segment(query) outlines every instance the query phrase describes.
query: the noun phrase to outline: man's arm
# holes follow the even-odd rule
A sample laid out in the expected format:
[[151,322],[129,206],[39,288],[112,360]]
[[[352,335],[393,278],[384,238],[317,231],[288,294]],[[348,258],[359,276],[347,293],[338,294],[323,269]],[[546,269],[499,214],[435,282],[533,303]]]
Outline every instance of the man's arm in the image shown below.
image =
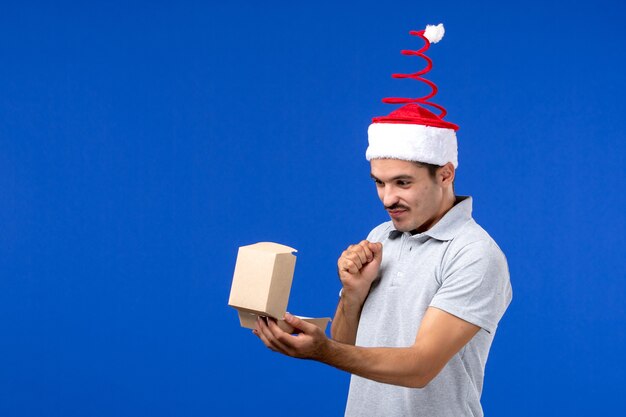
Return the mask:
[[382,243],[372,243],[364,240],[358,244],[350,246],[343,252],[338,260],[338,273],[343,286],[342,293],[331,327],[331,335],[334,340],[347,344],[354,345],[362,307],[369,292],[372,282],[376,279],[382,259]]
[[335,315],[331,324],[331,335],[334,340],[345,344],[354,345],[356,341],[356,336],[362,308],[362,303],[359,303],[351,305],[342,294],[337,307]]
[[368,348],[354,346],[328,339],[320,329],[293,316],[287,314],[285,318],[288,323],[303,332],[296,335],[291,335],[282,331],[271,319],[267,322],[260,319],[254,332],[269,349],[291,356],[316,360],[357,375],[380,382],[415,388],[423,388],[441,371],[445,365],[465,344],[469,342],[481,328],[437,308],[430,307],[426,312],[413,345],[405,348]]

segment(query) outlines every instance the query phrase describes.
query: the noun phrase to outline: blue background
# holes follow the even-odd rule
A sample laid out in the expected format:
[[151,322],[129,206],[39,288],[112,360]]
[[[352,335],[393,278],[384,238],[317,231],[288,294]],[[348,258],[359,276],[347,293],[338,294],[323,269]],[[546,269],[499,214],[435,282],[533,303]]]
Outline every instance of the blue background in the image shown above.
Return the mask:
[[447,120],[459,124],[460,161],[455,191],[475,196],[474,216],[498,242],[508,257],[515,297],[499,328],[487,366],[483,402],[487,416],[611,415],[626,407],[625,216],[626,67],[626,3],[601,0],[590,2],[549,1],[501,2],[199,2],[100,2],[88,5],[68,2],[2,2],[0,21],[0,416],[68,416],[342,415],[349,381],[348,374],[314,362],[294,360],[268,351],[249,331],[239,327],[235,311],[226,306],[238,245],[273,240],[299,249],[290,311],[311,316],[333,315],[339,287],[334,265],[341,251],[388,217],[378,201],[364,156],[369,120],[396,107],[380,103],[383,96],[418,96],[425,90],[416,82],[390,79],[390,73],[421,69],[421,60],[401,56],[398,50],[422,46],[407,31],[443,21],[448,31],[443,41],[428,51],[435,65],[429,76],[441,89],[436,101],[449,109]]

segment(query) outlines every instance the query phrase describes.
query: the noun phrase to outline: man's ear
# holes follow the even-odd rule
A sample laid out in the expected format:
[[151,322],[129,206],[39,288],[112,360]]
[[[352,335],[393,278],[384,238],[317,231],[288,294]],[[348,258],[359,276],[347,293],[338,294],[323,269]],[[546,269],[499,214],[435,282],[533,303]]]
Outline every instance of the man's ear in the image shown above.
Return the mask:
[[455,170],[454,166],[451,162],[447,162],[444,166],[440,167],[437,173],[437,177],[439,181],[440,181],[442,185],[452,185],[455,177]]

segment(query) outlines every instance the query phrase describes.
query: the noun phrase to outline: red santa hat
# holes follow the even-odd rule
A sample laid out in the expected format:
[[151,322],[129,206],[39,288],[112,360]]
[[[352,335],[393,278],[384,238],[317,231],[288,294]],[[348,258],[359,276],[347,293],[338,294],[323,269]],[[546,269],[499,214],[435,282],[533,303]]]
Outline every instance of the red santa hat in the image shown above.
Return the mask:
[[[458,164],[456,132],[459,126],[443,120],[447,112],[442,106],[428,101],[437,93],[437,85],[421,77],[432,69],[432,61],[423,53],[433,44],[441,40],[445,32],[443,24],[436,25],[428,25],[425,30],[409,32],[411,35],[420,37],[425,41],[425,45],[419,50],[401,50],[402,55],[418,56],[426,60],[427,64],[425,68],[415,73],[409,74],[393,74],[392,78],[408,78],[422,81],[431,87],[431,92],[425,96],[418,98],[384,98],[382,102],[394,104],[405,104],[400,108],[395,110],[388,115],[374,118],[368,130],[369,145],[366,152],[366,160],[389,158],[420,162],[442,166],[450,161],[456,169]],[[430,106],[440,111],[439,116],[422,106]]]

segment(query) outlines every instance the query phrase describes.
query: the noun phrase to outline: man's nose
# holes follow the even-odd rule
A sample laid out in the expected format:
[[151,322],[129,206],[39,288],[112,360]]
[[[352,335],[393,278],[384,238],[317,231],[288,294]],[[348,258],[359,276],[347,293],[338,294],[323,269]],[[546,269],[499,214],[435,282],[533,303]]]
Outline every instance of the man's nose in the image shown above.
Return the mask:
[[382,195],[382,201],[384,206],[387,207],[393,206],[395,204],[399,201],[396,191],[393,187],[388,186],[384,188]]

